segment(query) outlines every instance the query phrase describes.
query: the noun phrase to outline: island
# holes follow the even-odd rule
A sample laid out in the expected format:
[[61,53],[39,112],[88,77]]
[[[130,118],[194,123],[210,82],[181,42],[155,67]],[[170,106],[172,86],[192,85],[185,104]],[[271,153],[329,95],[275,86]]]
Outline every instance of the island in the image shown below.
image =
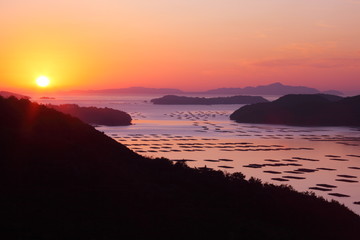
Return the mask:
[[360,96],[347,97],[343,98],[335,95],[319,94],[295,94],[283,96],[273,102],[265,103],[261,103],[245,106],[237,110],[230,115],[230,119],[242,123],[284,124],[287,125],[310,126],[360,126]]
[[47,106],[61,112],[72,115],[89,124],[97,125],[116,126],[124,126],[131,125],[132,118],[129,114],[123,111],[118,110],[110,108],[85,107],[81,107],[75,104],[68,104],[56,105],[48,104]]
[[209,98],[201,97],[193,97],[181,96],[171,95],[167,95],[160,98],[153,99],[150,101],[154,104],[169,105],[204,105],[227,104],[245,104],[260,103],[267,102],[269,101],[260,96],[242,96],[218,97]]
[[146,158],[135,153],[123,145],[76,118],[66,115],[51,108],[22,99],[0,97],[0,129],[1,163],[0,174],[2,185],[0,198],[1,224],[0,236],[4,239],[188,239],[192,240],[207,239],[341,239],[356,240],[360,234],[360,217],[336,201],[328,201],[311,193],[300,193],[285,185],[277,186],[264,183],[251,177],[248,181],[242,173],[231,174],[204,168],[190,168],[183,162],[172,162],[163,158]]
[[53,97],[48,97],[44,96],[46,97],[40,97],[40,99],[45,100],[53,100],[57,99]]

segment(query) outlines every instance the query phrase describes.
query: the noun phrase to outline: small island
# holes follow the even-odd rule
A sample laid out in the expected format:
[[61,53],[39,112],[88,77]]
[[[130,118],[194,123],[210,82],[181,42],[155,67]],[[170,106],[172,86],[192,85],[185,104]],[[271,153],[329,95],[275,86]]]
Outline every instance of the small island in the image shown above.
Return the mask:
[[279,124],[303,126],[360,126],[360,95],[356,96],[343,98],[335,95],[319,94],[290,94],[282,97],[272,102],[266,103],[261,103],[245,106],[237,110],[232,114],[230,115],[230,119],[237,122],[246,123]]
[[53,100],[57,99],[53,97],[49,97],[43,96],[45,97],[40,97],[40,99],[45,100]]
[[114,126],[124,126],[131,125],[132,118],[129,114],[123,111],[117,110],[110,108],[85,107],[81,107],[75,104],[70,104],[56,105],[48,104],[47,106],[63,113],[71,115],[78,118],[83,121],[89,124],[99,125]]
[[242,95],[226,97],[213,97],[215,98],[196,97],[179,96],[173,95],[167,95],[160,98],[153,99],[150,101],[154,104],[169,105],[204,105],[227,104],[250,104],[267,102],[269,101],[260,96],[242,96]]

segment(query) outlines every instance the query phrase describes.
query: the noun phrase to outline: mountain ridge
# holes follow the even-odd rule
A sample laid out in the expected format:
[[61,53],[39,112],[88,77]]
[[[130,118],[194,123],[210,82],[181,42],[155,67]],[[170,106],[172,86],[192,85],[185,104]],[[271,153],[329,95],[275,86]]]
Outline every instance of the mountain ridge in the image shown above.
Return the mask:
[[242,88],[234,87],[228,87],[213,89],[202,91],[184,91],[179,89],[173,88],[158,88],[138,87],[134,87],[111,89],[89,90],[76,90],[64,92],[62,93],[103,94],[206,94],[224,94],[241,95],[245,94],[252,95],[275,95],[298,94],[328,93],[339,95],[343,95],[343,93],[339,91],[335,90],[321,91],[317,89],[304,86],[295,86],[285,85],[281,83],[278,82],[266,85],[252,86],[247,86]]
[[[279,82],[278,82],[266,85],[260,85],[255,87],[249,86],[242,88],[222,88],[214,89],[206,91],[206,93],[215,94],[230,94],[228,93],[237,94],[245,94],[268,95],[275,95],[298,94],[310,94],[321,93],[321,91],[317,90],[319,89],[302,86],[296,86],[284,85]],[[340,92],[335,90],[328,90],[330,91],[325,91],[328,92],[335,93],[339,95],[340,95],[344,94]]]

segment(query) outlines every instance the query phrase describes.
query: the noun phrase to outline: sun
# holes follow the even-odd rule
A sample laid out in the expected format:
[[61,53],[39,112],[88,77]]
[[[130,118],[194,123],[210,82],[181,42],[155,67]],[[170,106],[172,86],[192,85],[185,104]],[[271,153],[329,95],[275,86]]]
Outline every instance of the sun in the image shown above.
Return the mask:
[[45,87],[49,86],[50,82],[50,79],[48,77],[44,76],[39,76],[36,80],[36,84],[40,87]]

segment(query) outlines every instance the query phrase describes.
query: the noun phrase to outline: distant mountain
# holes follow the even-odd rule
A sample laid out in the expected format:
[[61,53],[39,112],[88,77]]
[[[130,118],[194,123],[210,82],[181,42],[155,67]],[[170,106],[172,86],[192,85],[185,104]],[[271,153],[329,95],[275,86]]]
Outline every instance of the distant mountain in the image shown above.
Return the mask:
[[122,126],[131,125],[132,117],[127,113],[122,111],[109,108],[85,107],[81,107],[75,104],[70,104],[54,105],[50,104],[46,106],[56,110],[63,113],[72,115],[89,124],[99,125],[114,126]]
[[338,96],[321,94],[315,94],[311,95],[286,95],[272,102],[249,105],[243,107],[235,111],[229,118],[238,122],[247,123],[281,124],[289,125],[310,126],[360,126],[360,95],[352,97],[342,98]]
[[25,99],[30,99],[30,97],[28,96],[23,95],[15,93],[4,91],[0,91],[0,96],[1,96],[5,98],[9,98],[7,97],[14,96],[16,98],[20,99],[24,98]]
[[256,96],[242,96],[220,97],[209,98],[199,97],[189,97],[183,96],[167,95],[160,98],[152,99],[151,102],[155,104],[168,105],[203,105],[226,104],[248,104],[264,102],[268,102],[269,101],[263,98],[264,97]]
[[[261,95],[276,95],[297,94],[313,94],[320,93],[322,92],[314,88],[312,88],[301,86],[292,86],[284,85],[280,83],[274,83],[267,85],[254,87],[236,88],[220,88],[207,91],[203,93],[214,94],[238,94]],[[340,92],[336,91],[336,95],[337,94],[343,94]],[[334,91],[336,90],[331,90]]]
[[63,94],[73,93],[78,94],[139,94],[165,94],[167,95],[184,94],[188,93],[193,94],[215,94],[238,95],[275,95],[298,94],[309,94],[324,93],[336,95],[343,95],[343,93],[335,90],[331,90],[324,92],[319,91],[318,89],[301,86],[292,86],[284,85],[280,83],[275,83],[267,85],[254,87],[234,88],[221,88],[204,91],[196,92],[188,92],[173,88],[157,88],[135,87],[113,89],[91,90],[76,90],[64,92],[60,92]]
[[184,92],[178,89],[168,88],[155,88],[135,87],[130,87],[128,88],[111,89],[95,90],[80,90],[72,91],[70,92],[77,93],[98,94],[180,94]]
[[329,202],[310,193],[300,193],[285,185],[277,186],[263,183],[259,180],[252,178],[247,181],[242,173],[231,174],[204,168],[190,168],[182,163],[173,163],[163,158],[152,159],[143,157],[78,119],[24,99],[4,98],[0,97],[0,148],[1,152],[0,167],[1,190],[0,199],[0,239],[92,239],[96,240],[115,239],[170,239],[175,240],[186,239],[191,240],[208,239],[267,239],[271,240],[286,239],[305,239],[309,240],[330,239],[358,240],[360,233],[360,217],[342,205],[334,201]]

